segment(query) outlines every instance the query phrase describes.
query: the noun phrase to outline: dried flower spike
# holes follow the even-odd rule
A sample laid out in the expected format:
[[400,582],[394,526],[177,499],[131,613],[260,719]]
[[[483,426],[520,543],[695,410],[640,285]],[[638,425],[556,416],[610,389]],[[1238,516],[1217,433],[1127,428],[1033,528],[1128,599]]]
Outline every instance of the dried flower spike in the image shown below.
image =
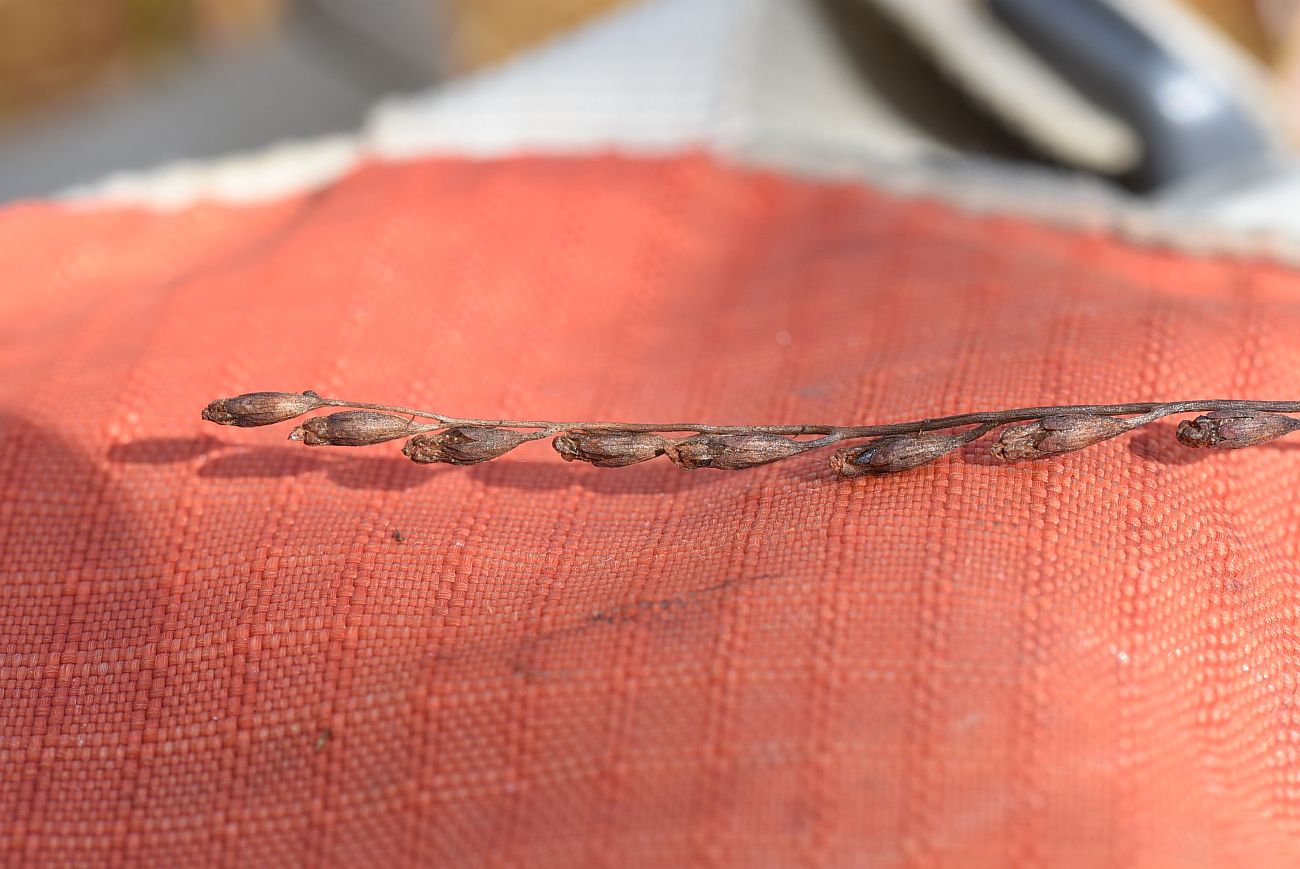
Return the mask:
[[1077,450],[1130,431],[1133,427],[1132,422],[1108,416],[1089,414],[1060,414],[1046,416],[1033,424],[1006,428],[990,448],[991,454],[1004,461],[1019,461]]
[[838,474],[845,477],[890,474],[912,469],[928,463],[958,448],[971,439],[966,435],[921,434],[884,437],[863,445],[842,449],[833,454],[830,460],[831,467]]
[[1179,441],[1187,446],[1220,449],[1238,449],[1266,443],[1300,429],[1300,420],[1280,414],[1224,411],[1218,411],[1179,423],[1176,434]]
[[670,442],[661,435],[645,432],[592,432],[576,431],[559,435],[552,442],[554,449],[567,461],[584,461],[599,467],[622,467],[646,461],[663,454]]
[[370,411],[345,411],[307,420],[292,431],[289,436],[290,440],[300,441],[309,446],[366,446],[393,440],[410,434],[414,425],[411,421],[401,417]]
[[757,432],[745,434],[703,434],[671,444],[665,452],[673,463],[685,469],[710,468],[725,470],[741,470],[766,464],[795,455],[805,449],[805,445],[786,437],[768,433]]
[[[1253,446],[1300,429],[1300,420],[1280,414],[1300,414],[1300,401],[1211,400],[1093,405],[1038,406],[965,413],[914,421],[864,425],[716,425],[692,423],[575,422],[462,418],[412,408],[326,398],[311,393],[252,393],[212,402],[203,410],[203,418],[224,425],[254,426],[283,421],[320,406],[354,409],[308,420],[293,430],[290,438],[312,445],[364,446],[411,435],[402,452],[418,463],[474,464],[498,457],[529,440],[554,436],[553,447],[566,460],[585,461],[600,467],[618,467],[645,461],[662,453],[681,468],[709,467],[732,471],[759,466],[845,441],[873,440],[837,451],[830,461],[836,473],[846,477],[893,473],[921,466],[1002,426],[1008,426],[989,449],[994,456],[1009,462],[1078,450],[1171,415],[1198,412],[1206,414],[1179,426],[1178,437],[1185,444],[1223,449]],[[669,441],[667,434],[692,433],[683,440]],[[816,440],[796,440],[816,434]]]
[[257,392],[211,401],[202,412],[202,419],[219,424],[246,427],[264,426],[285,421],[327,405],[315,392],[295,393],[271,392]]
[[421,434],[410,439],[403,447],[403,454],[413,461],[420,464],[445,463],[460,465],[471,465],[499,457],[532,438],[529,434],[508,429],[488,427],[456,427],[430,434]]

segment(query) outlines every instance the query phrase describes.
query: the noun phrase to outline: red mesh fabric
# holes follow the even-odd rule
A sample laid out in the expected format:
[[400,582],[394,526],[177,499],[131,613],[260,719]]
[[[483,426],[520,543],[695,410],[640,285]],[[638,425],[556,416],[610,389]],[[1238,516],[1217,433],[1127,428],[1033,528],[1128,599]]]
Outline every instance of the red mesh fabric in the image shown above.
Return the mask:
[[257,207],[201,207],[171,215],[22,206],[0,217],[0,851],[8,860],[205,864],[637,865],[1291,866],[1300,826],[1300,708],[1296,708],[1300,451],[1291,443],[1221,455],[1178,447],[1167,424],[1052,461],[1002,467],[973,450],[901,477],[838,481],[819,454],[743,473],[679,470],[661,461],[614,471],[565,464],[540,442],[478,468],[415,467],[389,447],[312,450],[283,441],[288,428],[221,430],[197,419],[209,398],[260,389],[296,389],[480,415],[793,422],[887,421],[1034,403],[1300,396],[1300,278],[1269,263],[1189,257],[1013,219],[970,216],[936,204],[728,168],[695,156],[659,161],[604,159],[437,162],[366,169],[319,195]]

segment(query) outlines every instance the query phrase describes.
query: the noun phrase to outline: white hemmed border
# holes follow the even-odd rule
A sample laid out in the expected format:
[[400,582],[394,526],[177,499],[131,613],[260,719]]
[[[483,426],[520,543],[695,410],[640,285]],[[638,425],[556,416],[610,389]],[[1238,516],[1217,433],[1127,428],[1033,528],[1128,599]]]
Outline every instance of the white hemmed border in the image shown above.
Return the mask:
[[280,144],[258,152],[115,175],[95,184],[66,191],[62,197],[78,207],[129,206],[176,210],[199,202],[254,203],[325,186],[365,161],[396,161],[433,157],[495,158],[522,153],[568,155],[614,151],[635,156],[658,156],[703,149],[743,164],[796,172],[806,177],[861,180],[890,193],[940,199],[970,210],[1028,216],[1064,225],[1112,230],[1133,240],[1198,252],[1266,255],[1300,263],[1300,183],[1265,186],[1261,195],[1208,207],[1203,203],[1162,210],[1088,177],[996,163],[949,150],[909,124],[886,98],[872,90],[833,46],[834,35],[808,0],[653,0],[614,14],[504,65],[422,94],[385,101],[357,134]]

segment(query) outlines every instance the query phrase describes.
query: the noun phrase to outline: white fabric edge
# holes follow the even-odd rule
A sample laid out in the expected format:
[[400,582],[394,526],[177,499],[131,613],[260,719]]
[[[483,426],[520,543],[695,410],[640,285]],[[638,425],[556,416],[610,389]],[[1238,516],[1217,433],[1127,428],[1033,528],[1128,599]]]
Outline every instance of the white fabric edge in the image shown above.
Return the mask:
[[[505,65],[426,94],[385,101],[359,133],[273,147],[217,160],[175,164],[146,172],[120,174],[62,195],[76,208],[131,207],[173,210],[204,202],[246,205],[327,186],[366,161],[385,163],[427,158],[493,158],[516,154],[573,156],[614,152],[638,158],[702,151],[745,166],[795,172],[807,178],[860,181],[895,195],[934,198],[969,210],[1031,217],[1063,226],[1109,230],[1134,241],[1199,253],[1253,254],[1300,262],[1300,233],[1262,233],[1258,208],[1248,229],[1192,211],[1164,212],[1092,179],[1004,165],[951,153],[907,126],[886,102],[865,91],[834,53],[825,50],[825,25],[802,0],[653,0],[612,15]],[[769,59],[778,51],[800,85],[785,93]],[[630,99],[640,111],[625,111]]]

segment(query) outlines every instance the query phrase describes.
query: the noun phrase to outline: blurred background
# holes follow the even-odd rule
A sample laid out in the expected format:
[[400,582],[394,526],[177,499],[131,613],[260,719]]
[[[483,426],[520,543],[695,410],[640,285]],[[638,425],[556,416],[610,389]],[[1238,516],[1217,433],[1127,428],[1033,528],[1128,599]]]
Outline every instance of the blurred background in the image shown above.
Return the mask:
[[616,5],[620,0],[297,0],[0,0],[0,199],[47,194],[118,170],[144,168],[179,159],[210,157],[274,143],[355,129],[375,102],[387,94],[414,91],[501,60]]
[[[630,0],[293,0],[0,0],[0,200],[46,195],[123,170],[146,168],[184,158],[204,158],[357,128],[384,95],[415,92],[502,61]],[[1279,92],[1287,127],[1296,131],[1292,95],[1300,90],[1300,0],[1179,0],[1270,73]]]

